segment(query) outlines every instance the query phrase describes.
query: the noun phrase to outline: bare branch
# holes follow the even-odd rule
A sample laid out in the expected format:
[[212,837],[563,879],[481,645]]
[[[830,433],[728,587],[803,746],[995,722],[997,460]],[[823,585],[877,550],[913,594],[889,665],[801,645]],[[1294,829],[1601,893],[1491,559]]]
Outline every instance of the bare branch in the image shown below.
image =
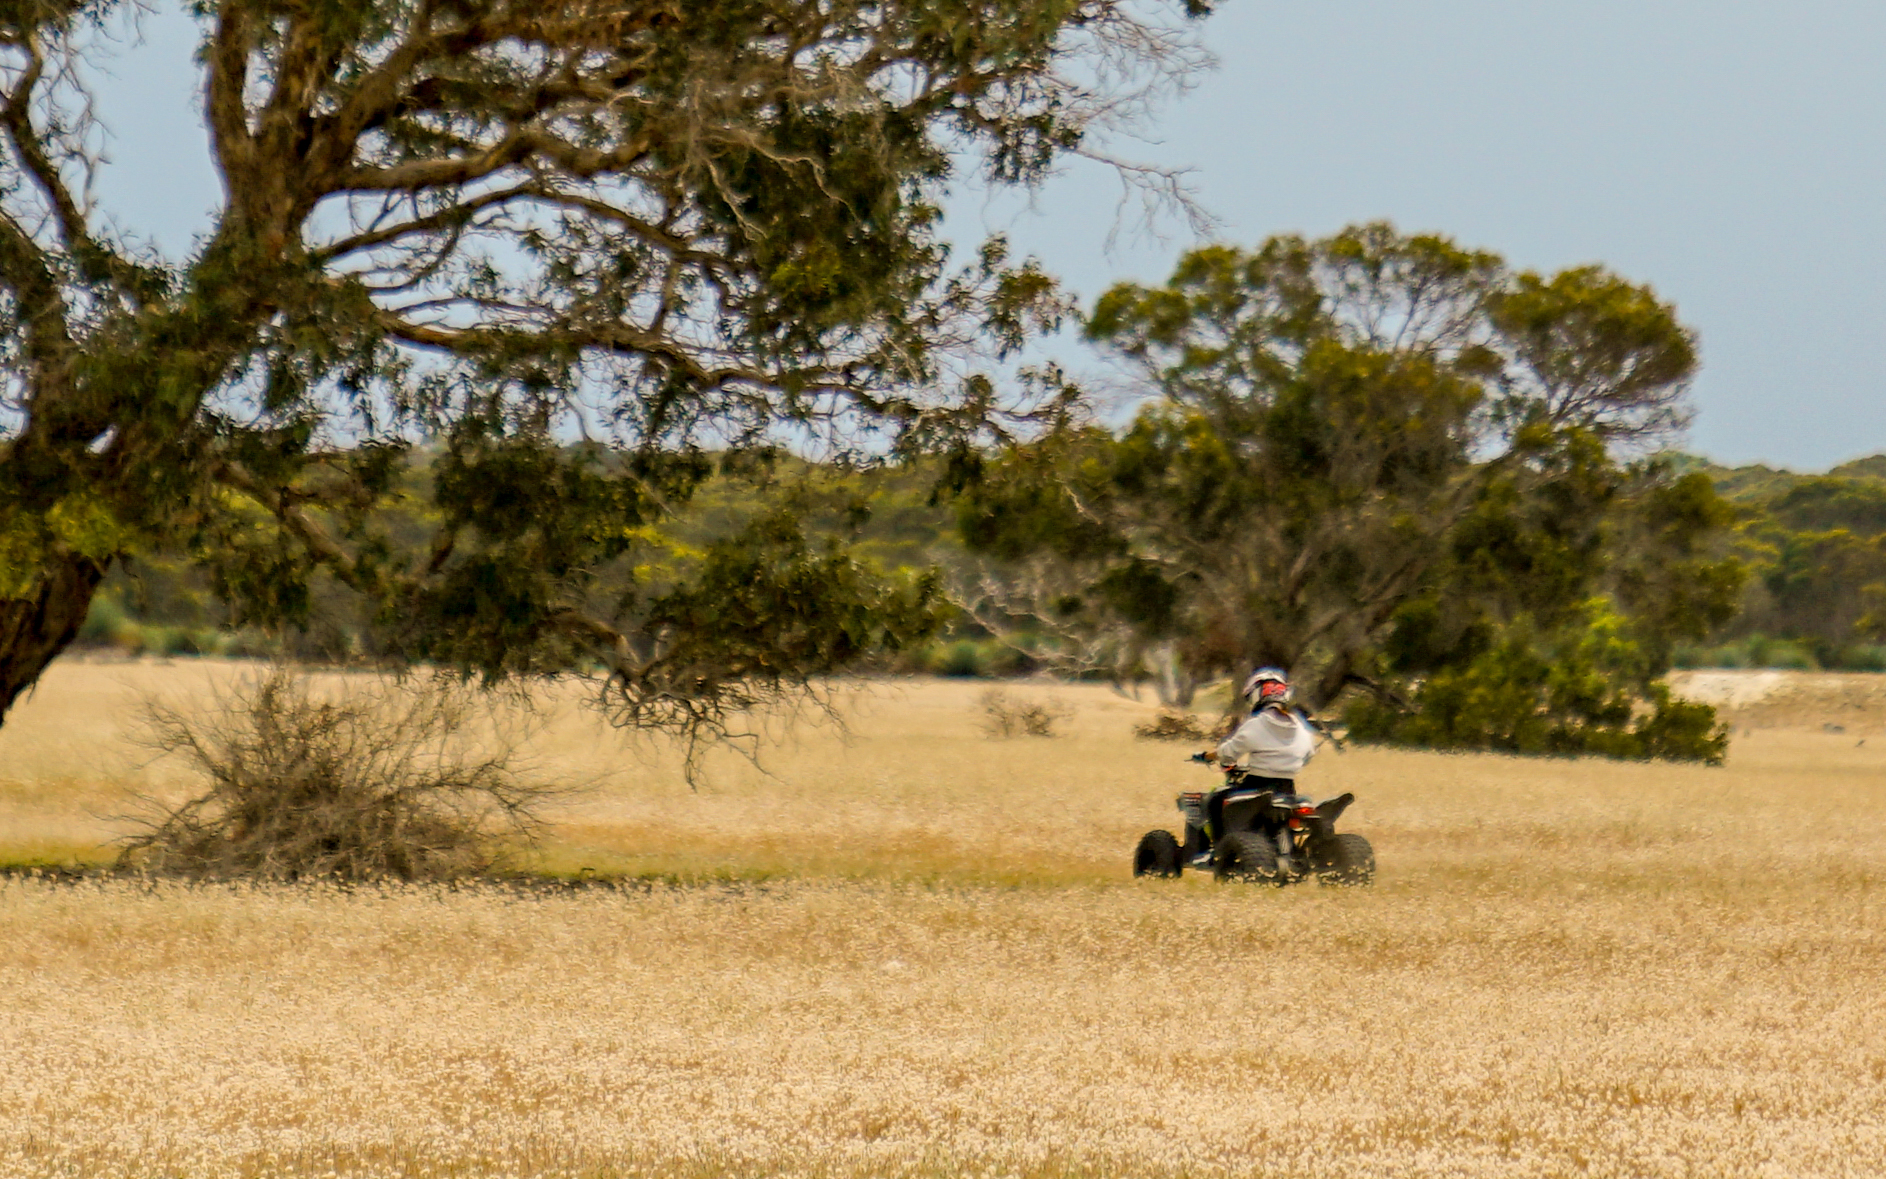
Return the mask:
[[489,209],[499,208],[519,199],[545,195],[542,184],[531,181],[481,194],[447,205],[430,213],[351,235],[314,250],[310,255],[315,262],[325,263],[425,234],[450,231],[454,236],[479,213]]

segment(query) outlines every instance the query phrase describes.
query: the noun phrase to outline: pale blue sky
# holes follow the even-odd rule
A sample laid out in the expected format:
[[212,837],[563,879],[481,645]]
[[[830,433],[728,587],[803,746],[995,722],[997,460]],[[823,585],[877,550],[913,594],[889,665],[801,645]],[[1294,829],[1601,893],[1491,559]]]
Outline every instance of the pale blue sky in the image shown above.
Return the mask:
[[[1161,111],[1149,144],[1120,143],[1121,154],[1196,169],[1197,191],[1229,240],[1252,243],[1275,231],[1328,232],[1348,222],[1386,217],[1411,230],[1439,230],[1537,269],[1598,261],[1660,290],[1702,334],[1705,363],[1689,447],[1723,461],[1822,468],[1886,445],[1886,5],[1873,0],[1584,0],[1576,5],[1465,0],[1228,0],[1203,33],[1221,65],[1196,91]],[[189,24],[172,16],[147,21],[144,44],[118,57],[101,102],[114,160],[98,187],[106,205],[171,251],[183,249],[219,195],[197,122]],[[952,210],[959,238],[1001,229],[1089,298],[1116,277],[1160,280],[1188,239],[1123,240],[1107,253],[1119,190],[1110,178],[1084,165],[1051,184],[1032,201],[959,199]]]

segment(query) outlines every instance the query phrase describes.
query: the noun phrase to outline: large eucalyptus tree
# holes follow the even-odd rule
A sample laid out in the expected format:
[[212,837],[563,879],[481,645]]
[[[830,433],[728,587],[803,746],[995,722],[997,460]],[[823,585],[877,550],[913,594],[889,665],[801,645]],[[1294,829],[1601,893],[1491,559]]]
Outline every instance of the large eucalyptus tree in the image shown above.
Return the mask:
[[[1209,3],[1118,0],[195,0],[203,120],[224,198],[194,252],[175,260],[129,245],[87,195],[98,140],[89,122],[92,48],[122,8],[115,0],[5,0],[0,5],[0,360],[6,408],[0,445],[0,715],[70,641],[113,562],[150,547],[188,548],[216,563],[219,585],[244,618],[295,622],[318,570],[374,599],[392,651],[491,676],[605,665],[624,721],[693,726],[930,625],[930,587],[880,576],[773,519],[704,553],[678,553],[651,529],[703,476],[703,454],[813,436],[886,448],[999,427],[1006,409],[978,365],[1011,349],[1057,306],[1048,278],[993,246],[956,268],[938,234],[939,200],[954,173],[979,167],[994,183],[1030,183],[1189,60],[1186,27]],[[424,560],[403,563],[376,530],[374,509],[426,439]]]
[[[1118,284],[1099,300],[1085,326],[1090,338],[1125,362],[1145,403],[1127,428],[1061,430],[990,460],[959,507],[968,543],[998,561],[970,600],[996,628],[1018,619],[1061,640],[1060,654],[1130,678],[1154,666],[1166,699],[1188,704],[1196,684],[1268,662],[1294,670],[1304,699],[1319,707],[1388,664],[1382,652],[1412,602],[1469,598],[1556,621],[1599,592],[1627,597],[1671,633],[1719,621],[1740,574],[1695,551],[1697,536],[1721,525],[1712,508],[1665,511],[1637,548],[1657,555],[1624,567],[1619,546],[1635,502],[1672,504],[1666,467],[1631,463],[1682,425],[1697,357],[1693,335],[1651,290],[1593,266],[1539,276],[1437,235],[1406,235],[1376,223],[1315,240],[1283,235],[1250,250],[1218,245],[1187,253],[1165,285]],[[1681,490],[1714,503],[1706,479]]]

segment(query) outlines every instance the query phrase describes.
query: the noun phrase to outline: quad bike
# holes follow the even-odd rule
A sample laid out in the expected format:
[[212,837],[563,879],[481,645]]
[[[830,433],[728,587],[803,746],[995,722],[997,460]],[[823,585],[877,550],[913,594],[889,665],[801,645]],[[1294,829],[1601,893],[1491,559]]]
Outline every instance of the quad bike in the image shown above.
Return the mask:
[[[1362,835],[1335,832],[1335,822],[1355,798],[1351,792],[1316,803],[1303,795],[1278,793],[1263,787],[1238,785],[1246,776],[1236,767],[1227,768],[1229,792],[1224,795],[1217,841],[1207,846],[1206,792],[1180,793],[1177,806],[1185,817],[1186,838],[1183,843],[1168,830],[1153,830],[1142,837],[1134,856],[1134,876],[1179,877],[1187,866],[1211,869],[1219,881],[1237,880],[1281,885],[1315,878],[1320,884],[1359,885],[1373,883],[1376,861],[1370,844]],[[1191,760],[1209,763],[1209,754],[1198,754]]]

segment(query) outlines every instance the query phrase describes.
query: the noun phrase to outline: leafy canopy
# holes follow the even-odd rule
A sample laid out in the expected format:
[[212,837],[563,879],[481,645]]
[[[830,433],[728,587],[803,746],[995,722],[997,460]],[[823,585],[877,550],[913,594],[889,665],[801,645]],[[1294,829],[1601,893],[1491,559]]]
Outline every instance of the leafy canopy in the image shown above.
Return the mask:
[[[1152,673],[1181,701],[1203,680],[1269,663],[1292,668],[1304,698],[1320,707],[1357,682],[1396,699],[1391,679],[1423,675],[1460,650],[1466,635],[1525,619],[1548,630],[1584,616],[1594,595],[1608,594],[1663,637],[1731,609],[1740,574],[1712,563],[1701,538],[1727,522],[1706,480],[1675,480],[1663,464],[1628,465],[1622,456],[1654,445],[1685,420],[1694,337],[1650,291],[1593,266],[1548,276],[1512,271],[1494,254],[1372,223],[1317,241],[1278,236],[1249,251],[1220,245],[1188,253],[1164,286],[1117,285],[1096,303],[1086,334],[1136,368],[1148,401],[1124,432],[1072,428],[989,461],[958,505],[964,538],[995,563],[972,597],[992,625],[1025,620],[1058,633],[1071,660],[1129,677]],[[1667,657],[1668,642],[1658,636],[1646,658]],[[1615,560],[1627,538],[1641,558]],[[1681,589],[1696,574],[1705,589]]]
[[[488,676],[601,664],[612,674],[625,721],[695,724],[926,628],[930,593],[808,544],[785,520],[726,540],[698,559],[675,559],[656,528],[723,455],[812,440],[873,453],[995,434],[1039,406],[1002,399],[981,367],[1062,313],[1051,281],[994,242],[958,266],[937,236],[938,198],[956,171],[976,166],[998,183],[1029,183],[1131,111],[1193,61],[1184,25],[1209,5],[1056,0],[196,0],[203,113],[225,200],[193,254],[172,261],[131,246],[86,196],[95,154],[84,68],[117,17],[113,0],[22,0],[0,6],[0,353],[9,407],[0,444],[0,710],[70,641],[105,570],[131,554],[181,549],[217,566],[217,584],[245,617],[290,624],[305,618],[312,586],[331,577],[375,601],[399,651]],[[378,507],[396,493],[423,497],[424,559],[403,561]],[[437,458],[418,481],[402,475],[420,438]],[[739,583],[745,596],[718,614],[699,605]]]

